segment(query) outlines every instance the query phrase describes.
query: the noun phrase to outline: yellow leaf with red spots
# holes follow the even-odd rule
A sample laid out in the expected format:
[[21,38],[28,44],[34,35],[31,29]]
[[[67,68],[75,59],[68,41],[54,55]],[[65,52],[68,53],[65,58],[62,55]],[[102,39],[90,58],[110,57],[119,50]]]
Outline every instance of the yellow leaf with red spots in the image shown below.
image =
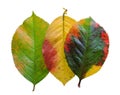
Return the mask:
[[70,79],[74,77],[74,74],[69,67],[65,57],[64,50],[64,41],[68,32],[69,32],[69,30],[72,26],[72,25],[76,23],[76,21],[71,18],[67,16],[61,16],[57,18],[50,24],[50,25],[46,33],[45,39],[43,47],[43,53],[45,61],[45,63],[51,73],[59,80],[64,84],[70,80]]

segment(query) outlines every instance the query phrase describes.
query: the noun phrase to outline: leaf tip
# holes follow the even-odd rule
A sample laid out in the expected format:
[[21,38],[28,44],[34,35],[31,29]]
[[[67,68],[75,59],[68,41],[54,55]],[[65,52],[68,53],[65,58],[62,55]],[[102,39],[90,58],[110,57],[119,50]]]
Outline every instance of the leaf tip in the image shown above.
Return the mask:
[[32,12],[32,16],[35,16],[35,12],[33,10]]
[[63,86],[67,85],[65,84],[67,83],[63,83]]
[[89,15],[89,19],[94,22],[95,22],[93,18],[90,16]]

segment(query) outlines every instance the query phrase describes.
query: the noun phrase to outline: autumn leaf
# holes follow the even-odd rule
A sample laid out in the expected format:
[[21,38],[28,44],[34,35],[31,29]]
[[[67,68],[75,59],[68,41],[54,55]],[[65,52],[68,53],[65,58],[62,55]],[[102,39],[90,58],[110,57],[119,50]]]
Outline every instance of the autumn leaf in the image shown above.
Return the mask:
[[69,30],[76,21],[71,18],[67,16],[65,16],[65,12],[64,11],[63,16],[61,16],[55,19],[50,25],[46,33],[45,39],[43,47],[43,53],[45,61],[45,63],[50,72],[59,80],[65,85],[67,81],[68,82],[71,78],[73,78],[74,75],[70,68],[69,69],[68,64],[65,57],[64,50],[64,41],[68,32],[69,32]]
[[19,72],[28,80],[33,83],[34,87],[33,86],[33,90],[35,89],[35,85],[43,79],[48,73],[48,71],[45,64],[44,63],[44,59],[42,53],[42,47],[45,35],[47,29],[49,24],[45,21],[37,16],[33,13],[31,17],[27,18],[23,23],[23,24],[19,26],[14,35],[12,41],[12,53],[15,65]]
[[79,81],[78,85],[80,88],[80,83],[82,79],[91,75],[95,73],[100,69],[104,62],[107,56],[108,52],[109,45],[109,41],[108,36],[104,29],[99,25],[90,17],[82,20],[73,26],[70,30],[70,31],[67,36],[66,39],[64,47],[66,58],[69,65],[69,66],[74,73],[79,77]]

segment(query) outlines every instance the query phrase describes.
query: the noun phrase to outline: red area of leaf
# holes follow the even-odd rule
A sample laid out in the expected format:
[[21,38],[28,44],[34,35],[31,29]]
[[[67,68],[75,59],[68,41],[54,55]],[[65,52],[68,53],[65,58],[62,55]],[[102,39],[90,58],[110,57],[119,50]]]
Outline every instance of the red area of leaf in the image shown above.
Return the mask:
[[66,52],[70,52],[70,50],[67,45],[66,43],[64,46],[64,48]]
[[45,40],[43,45],[43,49],[42,50],[45,62],[46,66],[47,66],[48,70],[53,71],[56,66],[57,56],[56,58],[57,51],[56,51],[48,40]]
[[103,63],[107,57],[108,53],[109,43],[109,38],[106,32],[104,31],[102,31],[101,34],[101,38],[104,42],[104,46],[105,45],[103,49],[104,56],[102,57],[102,61],[97,64],[98,66],[102,66],[103,64]]
[[96,22],[94,27],[97,28],[99,27],[99,24],[97,23]]
[[77,24],[73,26],[72,27],[69,32],[66,38],[66,42],[64,47],[66,51],[66,52],[70,52],[70,48],[69,50],[68,45],[72,44],[71,43],[71,37],[73,36],[77,38],[79,38],[80,37],[78,25]]
[[97,66],[102,66],[103,64],[103,62],[99,62],[98,64],[97,62]]
[[74,25],[70,30],[71,35],[75,36],[77,39],[80,35],[79,34],[79,30],[78,25]]
[[104,57],[101,59],[105,60],[107,56],[108,52],[108,48],[109,47],[105,46],[103,52],[104,50]]
[[69,45],[71,44],[71,33],[68,33],[67,38],[66,36],[66,41],[64,47],[64,48],[66,52],[70,52],[70,50],[68,46]]
[[106,58],[108,53],[109,41],[108,34],[107,36],[106,32],[102,31],[101,33],[101,37],[104,42],[105,45],[103,50],[104,54],[104,55],[102,59],[105,60]]
[[101,37],[105,44],[108,45],[109,45],[109,40],[108,36],[106,32],[102,31],[101,33]]
[[109,38],[106,32],[104,31],[102,31],[101,34],[101,39],[103,40],[104,44],[103,52],[104,54],[101,61],[98,63],[97,62],[97,66],[102,66],[103,64],[103,63],[107,57],[108,53],[109,43]]

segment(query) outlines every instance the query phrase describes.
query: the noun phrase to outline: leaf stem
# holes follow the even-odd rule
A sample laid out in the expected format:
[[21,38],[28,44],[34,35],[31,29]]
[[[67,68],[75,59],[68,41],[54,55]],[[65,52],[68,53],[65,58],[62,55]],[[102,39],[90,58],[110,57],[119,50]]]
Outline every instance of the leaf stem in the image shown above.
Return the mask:
[[81,80],[82,79],[79,79],[78,86],[80,89]]
[[31,91],[35,91],[35,83],[33,86],[33,90]]
[[63,40],[64,42],[64,38],[65,26],[64,28],[65,24],[64,22],[65,14],[67,14],[67,9],[63,8],[64,10],[62,18],[63,16],[62,21],[63,19]]

